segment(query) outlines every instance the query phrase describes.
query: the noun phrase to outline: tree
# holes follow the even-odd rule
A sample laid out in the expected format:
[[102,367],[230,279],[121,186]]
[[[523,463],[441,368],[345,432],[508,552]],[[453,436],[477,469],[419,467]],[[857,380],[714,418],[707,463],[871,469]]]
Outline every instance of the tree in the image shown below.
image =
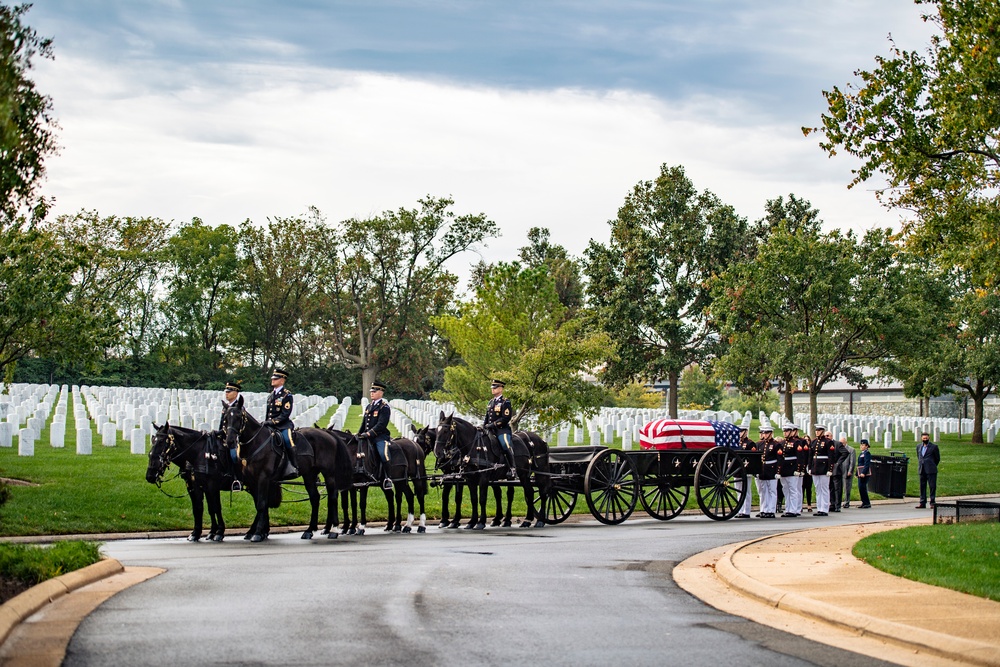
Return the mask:
[[445,368],[444,391],[435,393],[437,400],[452,401],[466,410],[482,413],[488,401],[490,379],[499,378],[507,382],[505,394],[517,408],[511,422],[514,429],[527,416],[541,429],[595,412],[604,399],[604,390],[586,379],[585,374],[606,358],[611,347],[608,335],[601,333],[585,333],[581,319],[565,319],[566,307],[560,303],[554,281],[545,267],[524,269],[517,263],[498,263],[485,270],[472,302],[460,306],[459,315],[440,315],[431,320],[461,357],[463,363]]
[[1000,46],[996,33],[1000,18],[1000,5],[990,0],[915,0],[919,4],[935,5],[937,12],[923,17],[937,26],[941,33],[933,36],[926,55],[892,46],[889,57],[877,57],[875,70],[854,72],[861,82],[824,92],[829,109],[822,117],[822,128],[802,128],[807,135],[816,130],[826,138],[819,145],[832,156],[840,149],[862,160],[853,173],[852,186],[882,174],[887,181],[876,192],[885,205],[916,213],[906,228],[909,243],[914,247],[971,270],[978,265],[992,274],[988,284],[995,285],[997,274],[995,258],[1000,229],[997,187],[1000,183]]
[[687,409],[717,409],[722,398],[722,388],[719,382],[710,379],[698,365],[691,365],[683,371],[680,380],[678,399],[681,406]]
[[16,7],[0,6],[0,219],[0,225],[20,224],[17,219],[27,208],[31,217],[37,219],[44,218],[49,203],[37,196],[37,189],[45,174],[44,159],[56,151],[55,133],[56,125],[52,115],[52,99],[38,92],[33,81],[27,76],[36,57],[52,58],[51,38],[39,38],[35,30],[25,25],[22,20],[31,5],[21,5]]
[[578,262],[570,258],[564,246],[551,244],[549,240],[550,233],[547,228],[534,227],[529,230],[527,237],[530,244],[519,249],[519,255],[523,264],[528,268],[545,267],[553,280],[560,303],[566,308],[566,317],[573,318],[583,305],[584,299],[584,289]]
[[664,399],[662,392],[649,389],[646,384],[639,382],[633,382],[611,392],[613,406],[619,407],[630,407],[652,409],[663,408]]
[[698,193],[681,168],[663,165],[656,180],[637,183],[611,223],[611,241],[606,245],[592,241],[585,252],[584,269],[589,279],[588,296],[599,326],[610,335],[617,348],[618,358],[607,364],[602,378],[614,386],[638,379],[669,378],[668,402],[670,415],[677,417],[677,389],[680,372],[691,363],[705,364],[722,349],[705,313],[712,299],[707,281],[745,254],[750,240],[747,222],[710,192]]
[[177,363],[196,372],[205,379],[215,379],[221,369],[223,360],[222,339],[226,326],[227,313],[236,307],[235,283],[241,270],[237,253],[238,236],[236,230],[226,224],[210,228],[197,217],[191,223],[183,225],[172,234],[168,241],[165,256],[169,271],[166,277],[166,294],[161,305],[167,317],[172,356],[177,356]]
[[[761,248],[755,263],[733,265],[714,282],[715,300],[710,308],[722,335],[730,343],[729,353],[756,360],[760,376],[802,378],[810,395],[810,419],[816,421],[818,394],[827,383],[839,377],[861,386],[866,380],[858,368],[875,366],[920,343],[936,310],[927,304],[928,285],[926,275],[913,264],[913,259],[890,242],[889,230],[871,230],[859,241],[850,233],[808,234],[781,226]],[[719,365],[729,368],[739,365],[724,357]]]
[[420,208],[388,211],[368,220],[349,219],[335,226],[333,239],[325,251],[331,269],[324,286],[324,304],[319,323],[336,358],[348,367],[362,369],[363,396],[377,376],[386,371],[395,389],[416,388],[421,379],[430,373],[433,359],[434,332],[429,318],[441,313],[452,300],[457,278],[445,269],[447,261],[498,234],[497,225],[482,214],[457,215],[451,210],[453,199],[429,197],[419,200]]
[[275,363],[284,363],[291,355],[291,343],[297,332],[315,323],[320,315],[320,297],[332,270],[328,255],[335,246],[335,238],[317,210],[312,209],[308,218],[268,218],[266,226],[258,227],[248,220],[241,225],[238,235],[239,268],[236,283],[241,296],[232,314],[235,346],[247,353],[250,367],[258,365],[267,372]]

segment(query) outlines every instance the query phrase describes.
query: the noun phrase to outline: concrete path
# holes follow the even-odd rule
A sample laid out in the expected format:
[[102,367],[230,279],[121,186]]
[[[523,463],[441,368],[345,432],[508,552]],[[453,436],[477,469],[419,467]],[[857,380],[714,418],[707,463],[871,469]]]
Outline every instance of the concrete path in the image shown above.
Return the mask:
[[911,520],[823,527],[769,536],[701,553],[677,565],[673,578],[684,589],[719,609],[820,642],[905,665],[949,665],[962,664],[1000,666],[1000,603],[986,599],[889,575],[852,556],[853,544],[869,534],[910,525],[930,524],[929,516]]

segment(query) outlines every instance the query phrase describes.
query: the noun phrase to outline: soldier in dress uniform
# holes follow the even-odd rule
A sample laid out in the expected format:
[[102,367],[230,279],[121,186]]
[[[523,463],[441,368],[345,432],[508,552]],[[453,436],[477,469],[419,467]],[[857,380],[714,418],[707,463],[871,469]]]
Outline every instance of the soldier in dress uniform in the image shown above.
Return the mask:
[[[750,464],[751,459],[748,456],[747,460],[748,464],[747,489],[745,498],[739,512],[735,518],[751,518],[752,502],[752,491],[753,485],[750,481],[754,475],[751,472],[755,473],[758,469],[757,464]],[[744,451],[753,452],[757,451],[757,443],[749,439],[748,435],[752,419],[751,414],[747,412],[739,427],[740,446]]]
[[758,481],[758,488],[760,495],[760,512],[758,516],[762,518],[775,518],[777,499],[777,477],[779,470],[779,457],[778,452],[781,446],[773,437],[773,428],[769,420],[765,419],[759,427],[760,440],[757,445],[761,453],[762,466]]
[[860,444],[861,453],[858,456],[856,472],[858,479],[858,488],[861,501],[860,509],[866,509],[871,508],[870,500],[867,488],[869,478],[871,474],[871,464],[872,456],[869,450],[869,443],[867,439],[861,439]]
[[836,443],[825,435],[826,427],[822,424],[813,425],[817,436],[810,444],[810,472],[816,492],[816,512],[813,516],[827,516],[830,509],[830,481],[838,459],[838,453]]
[[394,488],[389,475],[389,448],[391,437],[388,426],[392,409],[384,398],[385,385],[379,382],[373,382],[369,390],[370,400],[364,411],[361,428],[358,436],[369,440],[375,449],[384,473],[383,487],[387,490]]
[[783,441],[779,453],[780,461],[780,482],[784,491],[786,511],[781,516],[786,517],[796,517],[800,515],[802,510],[802,475],[800,467],[799,456],[807,457],[808,443],[803,439],[798,437],[798,426],[791,422],[785,422],[782,427],[783,433]]
[[[218,432],[218,436],[219,442],[226,446],[225,419],[225,414],[228,408],[238,399],[241,388],[241,383],[235,380],[229,380],[225,386],[222,411]],[[235,442],[232,446],[228,446],[228,455],[232,463],[231,469],[235,471],[239,469],[239,465]],[[234,480],[232,490],[237,491],[242,488],[238,480]]]
[[491,382],[491,389],[492,397],[487,406],[483,427],[488,431],[492,431],[499,442],[504,453],[508,470],[508,477],[512,479],[516,478],[516,469],[512,445],[512,433],[509,425],[512,415],[511,402],[502,394],[506,383],[494,378]]
[[276,367],[273,371],[271,377],[271,385],[273,390],[268,398],[264,425],[271,429],[282,445],[286,453],[284,469],[280,475],[280,479],[285,480],[292,479],[298,476],[298,472],[291,433],[294,428],[294,424],[291,419],[293,407],[293,395],[285,386],[288,376],[286,369]]

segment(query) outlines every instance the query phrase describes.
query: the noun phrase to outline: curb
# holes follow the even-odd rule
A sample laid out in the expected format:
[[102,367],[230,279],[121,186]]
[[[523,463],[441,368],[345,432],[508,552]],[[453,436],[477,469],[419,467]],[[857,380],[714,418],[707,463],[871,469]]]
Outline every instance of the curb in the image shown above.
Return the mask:
[[847,610],[795,593],[787,592],[759,581],[745,574],[736,567],[732,559],[737,552],[747,547],[778,536],[801,531],[789,531],[789,533],[779,533],[732,545],[724,551],[715,566],[715,572],[725,583],[738,592],[772,607],[853,631],[862,636],[868,636],[903,646],[909,649],[933,654],[942,657],[990,667],[1000,667],[1000,659],[995,646],[873,617],[862,613]]
[[114,559],[104,559],[94,564],[38,584],[0,605],[0,644],[3,644],[17,625],[49,603],[79,588],[124,571],[122,564]]

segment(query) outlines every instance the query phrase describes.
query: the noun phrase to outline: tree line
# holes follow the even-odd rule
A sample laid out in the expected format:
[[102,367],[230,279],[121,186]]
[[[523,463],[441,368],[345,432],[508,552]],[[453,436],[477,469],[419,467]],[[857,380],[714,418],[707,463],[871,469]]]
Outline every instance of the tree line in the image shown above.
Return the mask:
[[857,72],[859,82],[825,93],[829,107],[818,129],[824,151],[851,153],[862,160],[854,182],[884,177],[883,202],[908,216],[902,230],[824,231],[819,211],[794,193],[766,201],[764,218],[750,222],[713,192],[697,189],[680,165],[664,164],[653,178],[635,184],[610,222],[608,242],[592,241],[580,257],[573,257],[543,228],[531,229],[516,259],[475,265],[467,286],[449,269],[459,255],[496,239],[500,229],[484,214],[459,214],[451,197],[433,197],[368,218],[330,222],[315,208],[301,216],[248,221],[238,226],[101,215],[91,210],[51,219],[38,189],[45,156],[53,151],[51,101],[35,92],[27,75],[33,56],[51,57],[51,45],[21,23],[24,9],[0,9],[8,54],[0,68],[6,99],[30,98],[34,104],[4,107],[7,114],[32,113],[30,122],[7,122],[21,134],[2,134],[3,247],[0,251],[0,366],[6,380],[62,381],[212,388],[234,376],[262,390],[269,367],[279,363],[293,370],[297,390],[361,395],[377,376],[397,395],[434,396],[475,412],[486,406],[489,379],[502,378],[521,419],[548,428],[610,403],[635,404],[648,400],[640,386],[657,379],[669,381],[668,409],[677,415],[682,372],[691,368],[731,383],[748,397],[763,397],[779,381],[790,417],[792,392],[808,392],[814,420],[820,390],[838,377],[860,387],[876,377],[900,379],[909,395],[928,397],[952,390],[967,393],[974,403],[978,442],[984,402],[1000,382],[1000,334],[996,250],[1000,229],[997,194],[998,102],[1000,68],[994,31],[1000,10],[991,3],[939,1],[929,18],[942,30],[925,55],[895,51],[871,72]]

